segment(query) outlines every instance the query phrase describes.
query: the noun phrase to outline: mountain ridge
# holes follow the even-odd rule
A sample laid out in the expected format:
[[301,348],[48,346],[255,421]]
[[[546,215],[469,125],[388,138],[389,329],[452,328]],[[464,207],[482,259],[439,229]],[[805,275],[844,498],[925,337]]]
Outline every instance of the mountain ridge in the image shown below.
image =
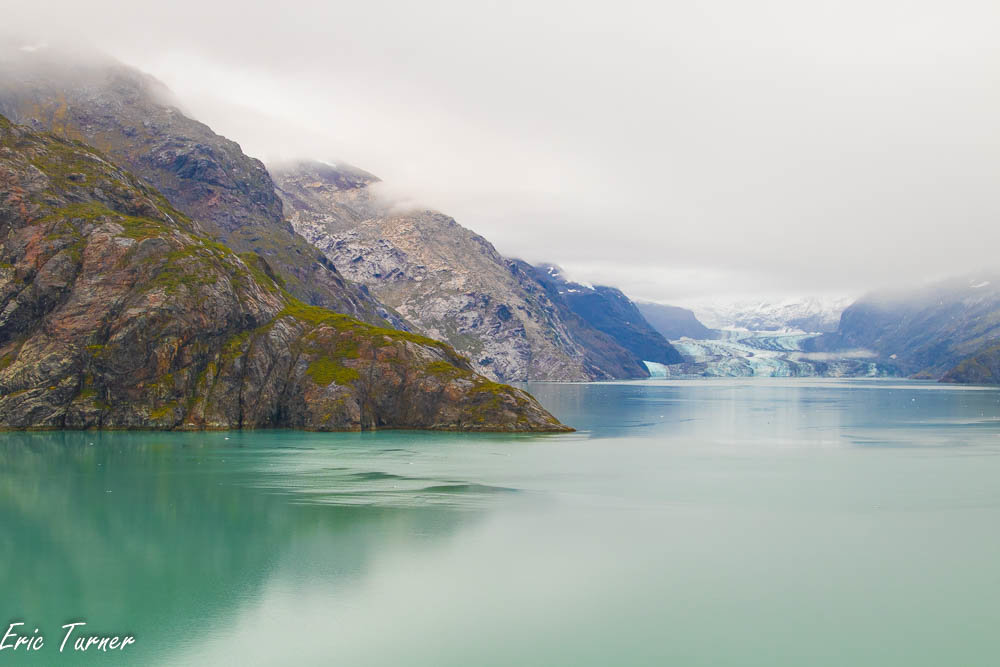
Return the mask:
[[162,192],[173,205],[196,221],[202,234],[221,241],[239,251],[253,251],[265,257],[285,281],[290,293],[310,304],[327,306],[374,324],[388,323],[405,328],[405,324],[375,301],[365,290],[348,283],[328,259],[295,233],[283,214],[283,206],[264,164],[244,154],[239,145],[182,112],[164,85],[145,73],[112,60],[95,57],[71,65],[42,54],[0,54],[0,113],[20,124],[94,146]]
[[801,331],[807,333],[819,333],[836,331],[842,311],[853,301],[846,297],[794,297],[776,300],[750,300],[714,302],[707,302],[692,307],[699,320],[712,329],[738,329],[750,331]]
[[290,295],[266,261],[254,252],[239,254],[198,234],[199,226],[148,185],[85,144],[16,126],[0,115],[0,401],[0,428],[143,428],[176,429],[291,427],[319,430],[357,430],[375,428],[428,428],[446,430],[569,431],[523,391],[493,382],[473,372],[467,361],[447,345],[411,333],[375,327],[350,317],[303,303]]

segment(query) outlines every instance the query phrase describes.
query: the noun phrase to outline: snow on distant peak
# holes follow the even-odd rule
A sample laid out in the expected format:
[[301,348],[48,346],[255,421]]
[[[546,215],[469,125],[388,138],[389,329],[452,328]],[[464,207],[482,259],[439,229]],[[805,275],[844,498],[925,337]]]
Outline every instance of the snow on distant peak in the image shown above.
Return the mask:
[[702,304],[694,304],[690,306],[700,321],[711,328],[755,331],[806,332],[812,333],[836,330],[842,311],[854,301],[849,297],[791,297],[771,301],[763,300],[719,301]]

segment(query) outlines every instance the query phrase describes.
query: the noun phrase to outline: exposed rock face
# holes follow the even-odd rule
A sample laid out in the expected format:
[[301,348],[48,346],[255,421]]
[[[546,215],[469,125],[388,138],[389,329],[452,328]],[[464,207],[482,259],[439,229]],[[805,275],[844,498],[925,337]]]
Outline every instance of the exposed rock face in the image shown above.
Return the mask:
[[513,267],[536,280],[553,304],[559,317],[571,335],[582,347],[586,367],[596,373],[604,373],[613,378],[644,378],[649,376],[649,371],[639,358],[626,349],[611,336],[597,329],[570,308],[569,304],[561,298],[558,287],[553,283],[539,280],[539,269],[521,260],[512,260]]
[[328,430],[386,427],[519,431],[566,429],[525,393],[480,377],[450,346],[410,333],[379,328],[292,298],[267,263],[254,253],[239,254],[198,234],[199,228],[154,190],[85,145],[35,133],[0,119],[0,428],[223,428],[284,426]]
[[440,213],[426,210],[395,210],[378,199],[372,187],[378,178],[352,167],[307,163],[271,167],[288,216],[297,231],[327,254],[349,279],[366,285],[376,297],[425,334],[446,341],[471,359],[475,370],[501,381],[541,380],[572,381],[649,376],[639,360],[608,335],[600,331],[555,300],[528,265],[502,257],[489,242]]
[[718,337],[718,333],[707,327],[698,320],[693,311],[679,307],[648,302],[637,302],[636,305],[648,323],[660,333],[666,340],[677,340],[685,337],[700,340],[711,340]]
[[299,299],[379,324],[401,324],[359,287],[347,284],[328,260],[294,231],[283,217],[282,205],[263,163],[244,154],[239,145],[213,132],[209,127],[184,115],[173,103],[169,92],[161,83],[133,69],[111,62],[88,61],[74,66],[47,61],[42,54],[4,54],[0,59],[0,113],[19,124],[91,145],[157,188],[174,206],[195,220],[201,234],[217,239],[239,252],[253,251],[263,255],[285,281],[288,290]]
[[[1000,276],[974,276],[944,281],[914,289],[873,293],[860,299],[844,311],[838,331],[815,340],[814,348],[824,350],[863,348],[876,352],[880,361],[896,366],[902,374],[935,379],[945,377],[953,381],[985,382],[989,372],[992,349],[1000,340]],[[976,355],[982,356],[956,368],[962,361]]]
[[595,329],[609,336],[637,359],[667,365],[683,362],[683,358],[669,342],[647,322],[636,306],[619,290],[613,287],[584,285],[566,280],[558,266],[541,265],[534,268],[534,275],[543,284],[554,301],[561,302],[571,311]]

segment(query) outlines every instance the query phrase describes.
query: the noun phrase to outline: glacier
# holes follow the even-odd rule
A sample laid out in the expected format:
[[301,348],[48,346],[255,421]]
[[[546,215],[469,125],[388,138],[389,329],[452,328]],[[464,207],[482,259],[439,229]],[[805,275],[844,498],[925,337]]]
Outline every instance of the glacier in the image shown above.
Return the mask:
[[647,361],[644,362],[652,378],[719,377],[877,377],[889,375],[889,370],[878,364],[863,353],[852,351],[839,358],[829,355],[812,355],[804,351],[802,344],[820,334],[797,331],[753,331],[737,329],[718,330],[719,339],[707,340],[684,338],[669,341],[685,357],[686,363],[667,366]]

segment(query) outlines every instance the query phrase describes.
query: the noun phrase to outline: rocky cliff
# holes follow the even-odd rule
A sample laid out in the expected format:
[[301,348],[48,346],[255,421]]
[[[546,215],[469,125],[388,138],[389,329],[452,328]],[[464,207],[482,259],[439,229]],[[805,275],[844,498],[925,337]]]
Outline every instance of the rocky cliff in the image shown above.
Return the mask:
[[270,167],[294,229],[322,250],[349,279],[364,285],[380,300],[425,334],[446,341],[471,359],[475,370],[501,381],[540,380],[571,381],[649,376],[637,358],[612,338],[559,304],[537,279],[531,267],[501,256],[489,242],[439,212],[424,210],[399,210],[381,201],[374,191],[377,178],[354,167],[306,163]]
[[347,283],[325,256],[300,237],[284,219],[282,205],[263,163],[244,154],[240,146],[179,111],[170,92],[158,81],[132,68],[96,57],[71,64],[44,53],[0,53],[0,113],[16,123],[89,144],[157,188],[171,204],[197,222],[198,232],[241,252],[252,251],[262,255],[284,280],[290,293],[308,303],[328,307],[376,324],[401,324],[362,289]]
[[562,425],[522,391],[482,378],[449,346],[418,335],[371,326],[348,316],[305,304],[285,290],[282,279],[255,253],[238,254],[200,234],[201,229],[155,190],[82,143],[36,133],[0,120],[0,428],[202,428],[293,427],[328,430],[392,427],[510,431],[565,430]]

